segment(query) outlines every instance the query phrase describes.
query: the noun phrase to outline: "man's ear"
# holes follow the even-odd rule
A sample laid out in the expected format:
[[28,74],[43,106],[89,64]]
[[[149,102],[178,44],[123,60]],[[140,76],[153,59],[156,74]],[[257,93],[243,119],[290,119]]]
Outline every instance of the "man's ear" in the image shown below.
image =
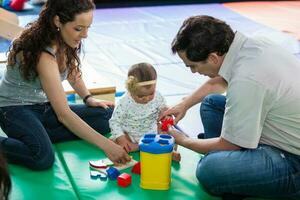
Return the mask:
[[216,64],[218,64],[220,61],[220,56],[213,52],[214,53],[210,53],[208,57],[208,59],[211,63]]
[[53,21],[54,23],[57,28],[60,28],[60,21],[59,16],[56,15],[53,20],[55,21]]

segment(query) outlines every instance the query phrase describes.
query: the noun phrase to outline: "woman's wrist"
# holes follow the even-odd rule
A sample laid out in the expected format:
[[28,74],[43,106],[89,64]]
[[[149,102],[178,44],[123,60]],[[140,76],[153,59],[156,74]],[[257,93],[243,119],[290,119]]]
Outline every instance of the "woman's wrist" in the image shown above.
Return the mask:
[[93,96],[91,94],[87,94],[89,95],[86,95],[83,99],[84,104],[87,104],[87,100]]

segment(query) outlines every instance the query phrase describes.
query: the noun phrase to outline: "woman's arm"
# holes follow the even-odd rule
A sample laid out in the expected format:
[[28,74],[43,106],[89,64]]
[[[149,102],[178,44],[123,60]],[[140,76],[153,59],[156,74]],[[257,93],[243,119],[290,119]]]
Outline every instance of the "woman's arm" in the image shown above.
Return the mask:
[[[54,57],[46,53],[42,53],[39,61],[37,67],[38,74],[43,88],[58,118],[58,120],[77,136],[100,148],[104,150],[108,157],[114,162],[125,162],[130,159],[124,150],[114,143],[98,133],[93,129],[71,110],[68,104],[66,97],[60,78],[59,70],[58,66]],[[83,89],[81,92],[85,92]]]

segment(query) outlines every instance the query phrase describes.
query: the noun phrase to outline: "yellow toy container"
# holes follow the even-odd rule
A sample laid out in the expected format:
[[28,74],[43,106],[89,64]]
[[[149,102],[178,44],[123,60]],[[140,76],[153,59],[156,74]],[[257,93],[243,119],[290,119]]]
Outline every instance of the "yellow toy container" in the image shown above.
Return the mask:
[[165,134],[159,134],[152,133],[148,134],[145,134],[141,139],[139,143],[140,153],[141,172],[141,176],[140,187],[144,189],[161,190],[168,190],[170,186],[171,178],[171,169],[172,153],[174,145],[174,139],[172,136]]

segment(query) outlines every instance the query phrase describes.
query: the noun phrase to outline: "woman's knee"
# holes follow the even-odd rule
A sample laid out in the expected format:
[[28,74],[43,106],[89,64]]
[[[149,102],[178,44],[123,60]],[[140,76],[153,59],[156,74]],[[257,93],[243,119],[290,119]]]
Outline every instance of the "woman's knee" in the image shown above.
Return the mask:
[[52,150],[39,155],[34,156],[33,163],[29,166],[31,169],[40,171],[41,170],[45,170],[50,168],[54,165],[55,159],[55,154],[53,150]]
[[110,132],[111,130],[109,124],[109,120],[111,117],[113,112],[113,108],[110,108],[110,107],[106,109],[100,108],[102,109],[98,109],[99,115],[97,115],[97,118],[93,121],[91,121],[91,126],[96,130],[101,133],[105,134]]

